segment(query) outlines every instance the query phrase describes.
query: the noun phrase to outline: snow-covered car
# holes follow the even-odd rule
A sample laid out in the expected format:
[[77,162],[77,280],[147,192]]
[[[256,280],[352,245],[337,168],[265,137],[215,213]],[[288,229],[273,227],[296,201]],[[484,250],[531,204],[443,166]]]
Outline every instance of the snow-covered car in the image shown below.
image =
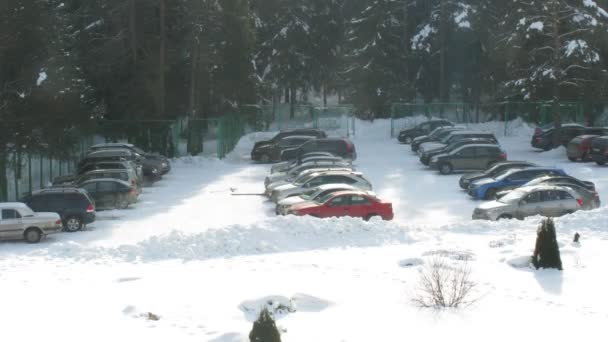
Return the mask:
[[568,187],[542,184],[544,185],[540,185],[517,188],[498,200],[486,202],[479,205],[474,211],[472,217],[473,219],[494,220],[515,218],[520,219],[530,216],[539,215],[551,217],[555,217],[574,212],[583,208],[583,200],[577,192]]
[[352,168],[351,163],[341,160],[339,161],[314,161],[305,163],[292,168],[285,171],[272,174],[267,176],[264,181],[265,187],[275,182],[285,180],[294,179],[304,171],[312,169],[331,168]]
[[344,158],[336,156],[328,152],[316,152],[305,155],[303,158],[291,161],[287,161],[274,164],[271,168],[270,173],[272,174],[285,171],[292,168],[305,163],[315,161],[346,161]]
[[[330,193],[339,191],[350,190],[357,190],[359,189],[351,185],[343,184],[325,184],[313,189],[307,191],[301,195],[288,197],[279,201],[276,206],[275,211],[277,215],[286,215],[290,207],[293,205],[301,203],[308,201],[315,201],[324,196]],[[366,192],[372,196],[376,195],[371,191]]]
[[351,185],[363,190],[372,190],[372,186],[370,182],[364,178],[361,172],[349,171],[325,171],[323,172],[314,173],[296,181],[293,183],[285,184],[277,187],[267,193],[271,201],[276,203],[281,200],[288,197],[299,195],[311,189],[325,184],[340,183]]
[[0,217],[0,239],[5,240],[14,240],[23,239],[30,243],[38,243],[44,237],[50,234],[56,233],[61,231],[63,227],[61,218],[58,213],[44,212],[40,212],[36,213],[23,203],[15,202],[9,202],[5,203],[0,203],[1,216]]
[[279,186],[292,183],[299,179],[306,177],[311,174],[316,173],[328,171],[353,171],[353,169],[349,167],[333,166],[323,167],[304,170],[297,175],[293,176],[268,184],[267,189],[275,189]]
[[363,218],[366,221],[375,216],[379,216],[384,220],[392,220],[394,216],[392,204],[381,200],[366,192],[349,190],[351,191],[342,191],[334,192],[322,197],[315,201],[309,201],[292,206],[288,212],[288,214],[301,216],[308,215],[321,218],[330,217],[341,217],[346,216]]

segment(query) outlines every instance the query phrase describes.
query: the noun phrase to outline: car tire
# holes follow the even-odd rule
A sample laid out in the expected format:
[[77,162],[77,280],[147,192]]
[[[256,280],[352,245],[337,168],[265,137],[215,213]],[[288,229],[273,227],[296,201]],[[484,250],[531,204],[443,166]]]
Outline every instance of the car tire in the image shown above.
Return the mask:
[[118,206],[121,209],[127,209],[129,206],[129,202],[127,198],[125,197],[119,201]]
[[31,244],[37,243],[41,241],[42,236],[42,232],[39,228],[35,227],[31,227],[31,228],[26,229],[24,233],[24,237],[25,241]]
[[500,215],[497,219],[497,221],[505,219],[508,220],[513,219],[513,216],[508,214],[504,214]]
[[461,188],[466,190],[468,188],[464,186],[466,185],[464,184],[462,179],[459,180],[459,185]]
[[452,173],[453,168],[451,164],[446,162],[439,164],[439,172],[444,175],[448,175],[448,174]]
[[408,137],[410,136],[406,137],[405,136],[404,143],[407,144],[411,144],[412,140],[413,140],[412,137]]
[[577,158],[573,157],[568,157],[568,159],[572,162],[576,162],[577,160]]
[[65,219],[64,226],[65,231],[70,232],[70,233],[78,231],[82,229],[83,223],[82,219],[76,216],[71,216]]
[[494,200],[496,197],[497,191],[498,190],[494,188],[490,188],[485,192],[484,197],[485,200]]

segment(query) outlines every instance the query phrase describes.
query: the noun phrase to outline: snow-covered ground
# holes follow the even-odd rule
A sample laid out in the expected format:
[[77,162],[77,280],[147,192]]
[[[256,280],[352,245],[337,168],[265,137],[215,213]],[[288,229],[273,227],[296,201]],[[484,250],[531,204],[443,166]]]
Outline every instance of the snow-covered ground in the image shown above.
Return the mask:
[[[247,341],[256,311],[269,300],[289,306],[292,311],[277,315],[283,341],[316,341],[491,340],[506,341],[539,339],[604,341],[603,323],[608,322],[608,296],[603,295],[608,276],[604,263],[608,256],[608,207],[556,219],[564,271],[534,271],[521,264],[532,253],[538,217],[520,221],[484,222],[469,220],[473,209],[479,202],[473,201],[457,186],[458,175],[442,176],[424,169],[408,146],[389,139],[389,121],[357,122],[357,135],[353,138],[358,152],[357,168],[367,175],[380,197],[393,201],[395,221],[364,221],[349,218],[321,220],[307,217],[274,217],[274,207],[260,195],[269,165],[251,164],[247,157],[253,142],[269,134],[252,134],[243,138],[233,153],[221,161],[209,158],[185,158],[174,162],[173,171],[153,187],[145,189],[140,202],[132,209],[99,213],[99,220],[84,232],[54,235],[36,246],[18,242],[0,242],[0,316],[3,341],[57,340],[68,341],[207,341],[226,342]],[[477,285],[475,305],[462,309],[437,311],[418,308],[410,302],[417,285],[420,263],[438,253],[457,263],[467,259]],[[522,125],[509,128],[509,136],[502,135],[505,126],[488,124],[482,128],[496,131],[510,159],[530,160],[540,164],[561,167],[572,175],[595,182],[602,199],[608,200],[608,169],[589,164],[568,162],[563,148],[540,154],[529,147],[531,129]],[[582,234],[581,245],[570,243],[575,232]],[[147,319],[148,311],[161,317],[156,321]]]

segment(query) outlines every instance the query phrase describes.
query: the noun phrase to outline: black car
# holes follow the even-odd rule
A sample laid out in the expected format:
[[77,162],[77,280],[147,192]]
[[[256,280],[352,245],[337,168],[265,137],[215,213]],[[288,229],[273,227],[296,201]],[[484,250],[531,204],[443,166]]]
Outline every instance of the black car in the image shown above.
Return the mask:
[[152,153],[146,152],[132,144],[128,143],[104,143],[100,144],[94,145],[89,148],[89,152],[94,152],[104,150],[126,149],[131,151],[137,154],[139,158],[143,160],[147,160],[151,162],[155,162],[160,169],[161,170],[160,174],[163,175],[167,173],[171,170],[171,166],[170,162],[166,157],[161,155],[157,153]]
[[427,142],[438,141],[440,140],[454,131],[461,130],[465,130],[461,127],[443,127],[436,129],[428,135],[415,138],[411,143],[411,151],[417,152],[421,144]]
[[577,124],[565,124],[561,126],[561,133],[559,139],[554,142],[554,134],[557,134],[555,129],[552,125],[545,129],[541,128],[536,128],[533,136],[531,142],[532,147],[548,151],[561,145],[566,146],[571,140],[577,136],[586,134],[587,128],[584,126]]
[[94,162],[117,161],[129,161],[136,165],[141,171],[138,171],[141,175],[149,179],[156,180],[160,179],[162,176],[162,168],[160,160],[152,159],[148,159],[133,151],[128,149],[104,149],[88,153],[85,158],[80,161],[78,165],[80,167],[88,163]]
[[310,140],[317,139],[313,136],[289,136],[281,139],[276,142],[267,144],[263,144],[259,145],[252,150],[251,155],[251,159],[255,161],[260,161],[265,163],[273,161],[277,161],[281,160],[281,153],[286,149],[294,148],[299,146]]
[[525,161],[502,161],[494,164],[483,172],[473,173],[468,173],[464,175],[460,178],[459,183],[460,187],[466,190],[471,183],[479,179],[486,178],[494,178],[498,175],[511,169],[533,167],[537,166],[536,164]]
[[419,124],[412,128],[401,130],[398,136],[398,141],[402,143],[409,144],[413,141],[413,139],[420,136],[427,135],[434,130],[439,127],[450,126],[454,126],[454,124],[448,120],[440,119],[435,120],[430,120]]
[[419,158],[420,162],[424,165],[429,165],[431,158],[439,154],[448,153],[453,150],[460,147],[465,145],[476,144],[498,144],[497,140],[490,138],[491,139],[483,138],[465,138],[460,140],[453,142],[445,147],[438,149],[422,153]]
[[440,173],[445,175],[457,171],[467,171],[484,170],[494,163],[506,160],[507,156],[505,152],[498,145],[492,144],[471,144],[462,146],[447,153],[438,155],[432,158],[429,166],[433,169],[437,169]]
[[594,138],[591,144],[590,155],[591,159],[599,165],[605,165],[608,160],[608,136],[598,137]]
[[281,160],[294,160],[307,153],[314,152],[328,152],[340,157],[350,160],[355,160],[357,156],[355,146],[350,140],[343,138],[327,138],[323,139],[319,139],[311,140],[296,148],[284,150],[281,155]]
[[49,188],[35,191],[20,200],[36,212],[55,212],[59,214],[65,230],[69,232],[74,232],[82,229],[87,224],[94,222],[96,217],[95,207],[95,203],[89,194],[84,190],[76,188]]
[[141,182],[143,179],[143,175],[141,171],[141,167],[139,167],[135,164],[131,162],[127,161],[102,161],[98,162],[92,162],[85,164],[78,168],[77,175],[81,175],[87,172],[95,170],[108,169],[125,169],[134,171],[138,178],[138,182]]
[[253,147],[252,152],[256,150],[259,146],[264,145],[277,143],[280,140],[286,137],[291,136],[312,136],[318,138],[326,138],[327,136],[323,130],[310,128],[304,128],[302,129],[295,129],[283,130],[278,133],[272,138],[270,140],[260,141],[256,142]]
[[92,179],[79,184],[79,187],[87,191],[95,201],[97,208],[102,209],[125,209],[131,204],[137,202],[138,193],[137,189],[127,182],[110,178],[101,178],[99,179]]

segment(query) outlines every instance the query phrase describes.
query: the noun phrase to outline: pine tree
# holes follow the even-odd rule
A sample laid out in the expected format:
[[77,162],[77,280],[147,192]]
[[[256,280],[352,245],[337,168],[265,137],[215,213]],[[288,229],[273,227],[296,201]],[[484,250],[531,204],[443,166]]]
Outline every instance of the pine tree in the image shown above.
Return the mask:
[[261,312],[258,319],[254,322],[253,327],[249,335],[249,340],[252,342],[281,342],[280,334],[277,328],[274,320],[266,307]]
[[552,219],[548,218],[541,222],[537,231],[537,238],[534,253],[532,258],[532,262],[536,269],[543,268],[555,268],[562,271],[562,265],[558,243],[556,237],[556,232],[554,222]]

